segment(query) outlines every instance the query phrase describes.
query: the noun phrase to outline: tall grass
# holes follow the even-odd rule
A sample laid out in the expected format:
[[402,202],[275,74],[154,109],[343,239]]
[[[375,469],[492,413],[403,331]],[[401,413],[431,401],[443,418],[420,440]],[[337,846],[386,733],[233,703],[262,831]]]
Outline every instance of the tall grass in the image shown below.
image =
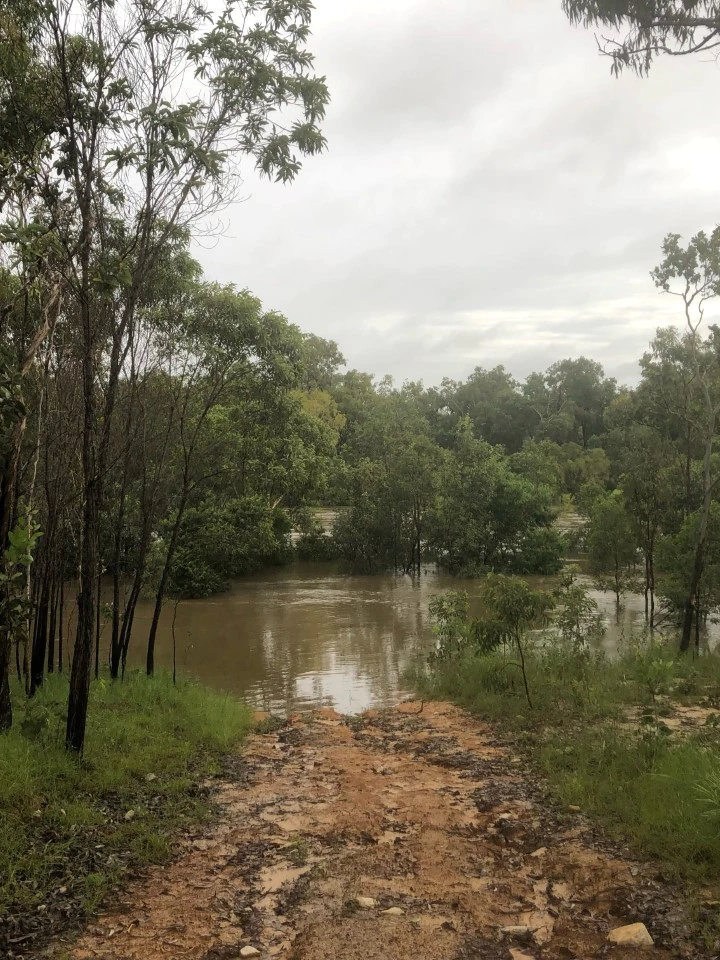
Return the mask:
[[231,698],[184,681],[175,687],[166,675],[151,679],[134,674],[120,684],[102,680],[92,685],[85,753],[79,760],[64,750],[64,711],[68,688],[64,679],[51,675],[33,700],[28,702],[16,691],[16,721],[12,731],[0,737],[0,918],[47,910],[48,900],[67,904],[70,912],[90,913],[127,869],[161,861],[169,855],[172,835],[183,823],[203,815],[207,801],[197,787],[199,779],[217,769],[219,759],[249,730],[250,714],[246,706]]
[[[501,650],[484,656],[467,650],[458,658],[436,664],[419,682],[426,696],[449,699],[512,732],[563,802],[578,805],[604,822],[614,833],[631,841],[640,852],[659,858],[674,875],[689,880],[720,883],[720,656],[713,654],[695,658],[677,658],[673,651],[658,645],[633,644],[613,661],[599,654],[557,645],[528,650],[527,669],[535,710],[528,709],[518,669]],[[692,729],[670,730],[663,718],[679,703],[703,703],[709,709],[709,722]]]

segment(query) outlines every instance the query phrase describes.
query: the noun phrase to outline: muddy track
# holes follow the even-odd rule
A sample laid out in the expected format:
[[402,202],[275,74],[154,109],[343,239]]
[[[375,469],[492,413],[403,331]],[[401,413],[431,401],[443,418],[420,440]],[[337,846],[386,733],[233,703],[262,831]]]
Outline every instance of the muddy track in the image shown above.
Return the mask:
[[[293,960],[527,960],[567,960],[707,957],[700,945],[691,943],[683,910],[651,866],[633,862],[595,833],[580,812],[554,808],[511,750],[496,741],[491,730],[447,704],[410,704],[348,721],[328,711],[296,719],[272,733],[253,735],[219,794],[223,817],[210,831],[189,838],[177,861],[127,890],[117,913],[104,915],[72,945],[56,943],[53,954],[66,950],[71,960],[235,960],[242,955]],[[640,920],[656,940],[654,948],[610,946],[606,937],[613,928]]]

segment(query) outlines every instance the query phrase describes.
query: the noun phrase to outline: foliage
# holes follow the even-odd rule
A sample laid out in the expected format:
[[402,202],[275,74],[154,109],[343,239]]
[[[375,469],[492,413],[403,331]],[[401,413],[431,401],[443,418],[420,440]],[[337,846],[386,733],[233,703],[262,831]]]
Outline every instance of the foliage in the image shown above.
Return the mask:
[[289,556],[288,532],[290,527],[283,514],[273,510],[262,498],[256,496],[224,502],[220,504],[210,499],[187,511],[181,525],[178,543],[171,569],[171,593],[186,598],[209,596],[228,588],[230,580],[255,572],[265,566],[280,563]]
[[[661,571],[658,578],[659,591],[671,610],[679,614],[683,609],[690,587],[693,569],[693,561],[700,516],[697,510],[685,520],[677,532],[663,538],[658,548],[658,560]],[[707,543],[701,577],[698,586],[698,604],[701,620],[720,607],[720,504],[713,503],[710,510]]]
[[597,644],[605,635],[605,628],[596,602],[589,594],[588,590],[580,584],[572,571],[567,571],[561,579],[555,594],[557,603],[554,619],[554,625],[564,643],[577,651]]
[[591,572],[603,583],[606,576],[619,604],[621,595],[628,589],[631,571],[634,566],[636,558],[636,546],[631,524],[622,499],[614,493],[596,500],[591,513],[588,536],[588,549]]
[[612,58],[612,70],[617,75],[626,67],[641,75],[647,74],[655,58],[664,55],[702,54],[717,48],[720,43],[720,5],[714,0],[588,0],[563,0],[563,9],[572,22],[591,27],[606,27],[625,32],[621,39],[604,39],[602,49],[604,53]]
[[336,551],[335,542],[319,521],[311,519],[302,529],[295,545],[295,550],[300,560],[328,561],[336,558]]
[[8,632],[13,642],[19,645],[26,637],[28,620],[32,610],[31,600],[27,594],[27,582],[36,545],[41,535],[32,513],[26,512],[19,517],[15,526],[8,534],[8,546],[5,551],[0,566],[0,621]]
[[451,591],[434,597],[430,600],[429,611],[433,624],[433,631],[437,639],[436,648],[430,656],[431,663],[455,658],[467,648],[473,634],[472,624],[469,620],[469,597],[466,591]]

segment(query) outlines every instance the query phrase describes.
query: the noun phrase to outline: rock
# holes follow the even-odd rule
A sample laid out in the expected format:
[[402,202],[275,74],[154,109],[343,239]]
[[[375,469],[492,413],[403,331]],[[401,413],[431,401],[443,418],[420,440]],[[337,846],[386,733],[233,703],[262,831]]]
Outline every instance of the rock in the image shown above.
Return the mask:
[[510,925],[500,929],[500,934],[507,936],[527,936],[531,934],[531,928],[525,925]]
[[125,813],[124,817],[125,821],[130,821],[134,819],[136,815],[134,809],[130,809]]
[[573,812],[581,812],[582,808],[578,805],[577,805],[572,804],[568,806],[568,809]]
[[256,948],[252,946],[244,946],[240,951],[239,957],[244,958],[250,958],[257,957],[261,955],[261,951]]
[[374,898],[361,896],[355,898],[357,904],[359,908],[364,909],[373,909],[377,906],[377,902]]
[[609,942],[616,945],[631,946],[653,946],[654,942],[645,925],[639,922],[617,928],[611,931],[607,938]]
[[396,917],[404,915],[404,910],[398,907],[391,907],[381,912],[385,915],[390,916],[394,916]]
[[510,955],[513,960],[535,960],[532,956],[520,950],[516,949],[510,949]]
[[152,773],[148,773],[145,777],[145,781],[149,783],[150,783],[156,780],[157,778],[156,774]]
[[529,855],[533,858],[540,858],[544,856],[547,852],[547,847],[541,847],[536,850]]
[[67,893],[67,887],[65,886],[61,886],[58,890],[58,894],[63,895]]

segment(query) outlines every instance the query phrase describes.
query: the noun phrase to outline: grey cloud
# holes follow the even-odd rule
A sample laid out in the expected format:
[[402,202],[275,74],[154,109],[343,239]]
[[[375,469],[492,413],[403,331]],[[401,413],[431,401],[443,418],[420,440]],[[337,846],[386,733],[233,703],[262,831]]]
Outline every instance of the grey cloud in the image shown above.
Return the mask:
[[649,80],[611,79],[607,63],[596,56],[592,35],[569,27],[556,0],[542,4],[534,0],[449,0],[441,6],[428,0],[317,0],[314,49],[335,97],[327,121],[328,154],[308,160],[296,183],[286,189],[247,177],[248,202],[229,210],[227,235],[201,257],[210,277],[246,286],[304,328],[338,341],[351,366],[428,382],[466,376],[475,365],[503,364],[519,377],[565,356],[590,353],[623,380],[636,376],[636,362],[658,324],[674,320],[674,305],[657,295],[649,276],[666,231],[689,233],[713,224],[720,204],[715,174],[720,155],[720,74],[712,65],[682,60],[659,63]]

